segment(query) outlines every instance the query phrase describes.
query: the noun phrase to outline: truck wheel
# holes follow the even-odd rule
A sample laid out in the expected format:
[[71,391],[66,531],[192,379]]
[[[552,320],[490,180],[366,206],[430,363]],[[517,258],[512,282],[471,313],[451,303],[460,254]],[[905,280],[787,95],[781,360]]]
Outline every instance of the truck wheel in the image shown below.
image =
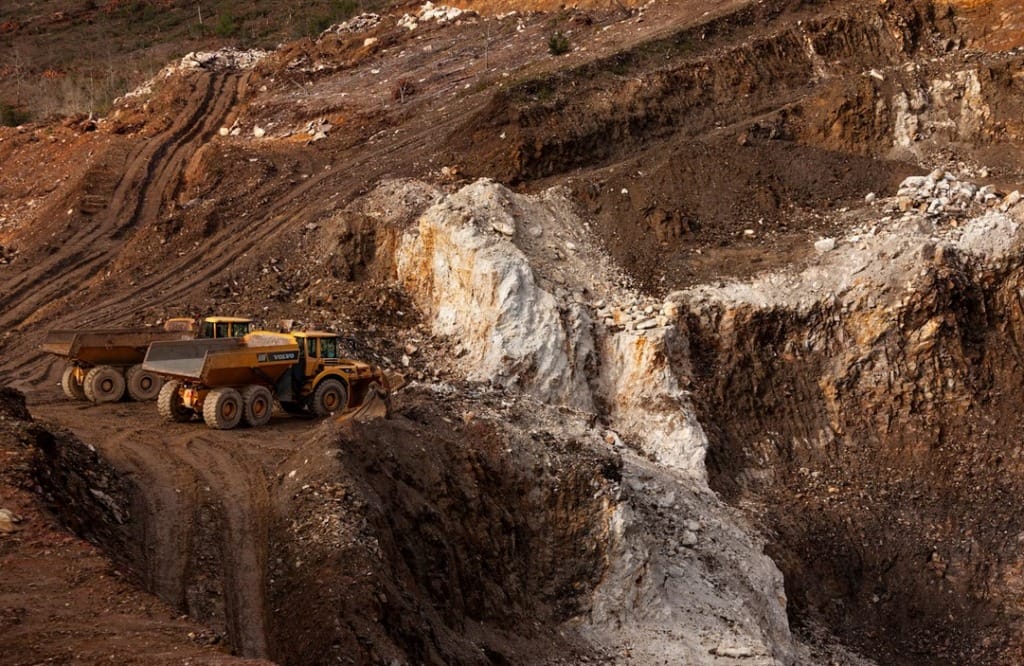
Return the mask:
[[62,374],[61,383],[63,391],[67,397],[76,400],[83,400],[86,398],[84,388],[77,380],[75,376],[76,367],[72,366],[67,366]]
[[160,391],[163,382],[160,377],[150,372],[143,370],[142,365],[132,365],[125,374],[128,395],[135,401],[147,401],[155,399]]
[[89,370],[85,377],[83,384],[84,392],[87,399],[95,403],[103,403],[119,401],[124,397],[126,383],[124,376],[120,370],[111,366],[98,366]]
[[263,426],[270,421],[273,405],[273,396],[268,388],[258,385],[251,385],[244,388],[241,393],[243,404],[243,418],[246,424],[253,427]]
[[185,406],[180,394],[181,382],[174,380],[164,383],[159,392],[157,399],[157,403],[158,411],[162,418],[171,422],[185,422],[190,421],[194,413],[191,409]]
[[316,416],[323,417],[335,412],[341,412],[346,408],[348,400],[348,391],[344,384],[338,379],[329,378],[324,380],[316,387],[311,400],[311,409]]
[[243,415],[243,401],[238,391],[228,386],[210,390],[203,402],[203,419],[210,428],[226,430],[235,428],[240,422]]

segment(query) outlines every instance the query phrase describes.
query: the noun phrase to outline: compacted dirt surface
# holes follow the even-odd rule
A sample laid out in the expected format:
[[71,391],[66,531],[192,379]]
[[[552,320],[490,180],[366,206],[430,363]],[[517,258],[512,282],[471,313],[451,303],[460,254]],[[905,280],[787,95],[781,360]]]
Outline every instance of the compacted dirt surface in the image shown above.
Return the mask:
[[[461,2],[458,7],[406,4],[264,52],[227,49],[190,55],[118,100],[110,113],[0,129],[0,511],[0,663],[402,663],[1012,664],[1024,654],[1023,522],[1017,515],[1021,383],[1020,213],[1024,18],[1015,2],[895,0],[883,2],[653,2],[641,3]],[[266,427],[225,431],[161,420],[153,403],[71,401],[59,390],[63,361],[38,349],[49,328],[159,326],[168,316],[247,315],[262,325],[338,330],[350,355],[405,374],[387,419],[338,422],[276,413]]]

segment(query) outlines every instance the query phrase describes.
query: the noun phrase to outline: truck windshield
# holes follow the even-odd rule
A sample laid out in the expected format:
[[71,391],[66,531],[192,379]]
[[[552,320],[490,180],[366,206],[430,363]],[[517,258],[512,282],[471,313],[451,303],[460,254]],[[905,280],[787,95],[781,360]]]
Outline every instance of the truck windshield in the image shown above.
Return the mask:
[[224,338],[229,337],[230,325],[229,323],[216,323],[216,331],[215,338]]
[[234,323],[232,327],[233,331],[232,336],[235,337],[242,337],[250,332],[250,323],[246,322],[240,323]]
[[202,338],[214,338],[214,326],[212,322],[206,321],[203,323],[201,335]]
[[307,349],[309,357],[314,358],[318,357],[317,346],[317,338],[307,338],[306,341]]
[[322,338],[320,342],[321,350],[321,357],[327,359],[334,359],[338,358],[338,342],[336,338]]

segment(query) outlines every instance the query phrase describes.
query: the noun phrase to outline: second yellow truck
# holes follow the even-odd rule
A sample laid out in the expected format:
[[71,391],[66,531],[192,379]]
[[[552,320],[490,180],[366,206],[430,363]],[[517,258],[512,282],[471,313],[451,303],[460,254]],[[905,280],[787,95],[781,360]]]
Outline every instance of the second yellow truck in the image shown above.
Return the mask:
[[65,394],[72,399],[85,399],[97,403],[120,401],[125,395],[134,400],[144,401],[156,398],[163,382],[151,373],[144,371],[141,364],[151,343],[157,341],[210,338],[240,337],[250,332],[252,320],[246,318],[213,316],[197,322],[190,318],[171,318],[161,328],[62,329],[49,331],[41,346],[41,350],[65,358],[66,365],[61,378],[61,385]]
[[142,364],[143,369],[166,378],[157,400],[159,412],[168,421],[185,422],[199,415],[210,428],[231,429],[241,424],[260,426],[269,422],[275,398],[289,413],[309,412],[320,417],[359,407],[371,392],[384,395],[389,389],[385,375],[380,369],[362,362],[341,357],[338,335],[319,331],[286,333],[255,331],[239,339],[224,339],[152,342]]

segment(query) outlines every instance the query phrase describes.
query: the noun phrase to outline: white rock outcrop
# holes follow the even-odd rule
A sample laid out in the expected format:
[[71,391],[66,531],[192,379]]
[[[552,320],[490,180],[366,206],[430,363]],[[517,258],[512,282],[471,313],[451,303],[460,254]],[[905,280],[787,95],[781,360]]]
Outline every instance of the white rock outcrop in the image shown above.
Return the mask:
[[[674,302],[656,303],[634,291],[595,245],[568,200],[555,189],[535,196],[518,195],[491,181],[479,180],[449,195],[436,191],[435,201],[420,214],[398,243],[395,266],[398,280],[424,315],[434,335],[457,339],[461,355],[453,362],[468,378],[517,388],[548,404],[570,406],[583,411],[565,415],[565,422],[592,423],[584,412],[600,411],[608,426],[603,437],[624,458],[623,491],[611,519],[608,571],[594,593],[591,610],[571,623],[591,642],[615,650],[630,645],[637,663],[714,663],[735,658],[757,666],[795,665],[798,649],[789,633],[782,576],[757,538],[708,490],[704,465],[707,439],[689,399],[689,343],[685,330],[676,325],[681,312]],[[399,207],[405,185],[383,184],[372,207],[385,210]]]
[[672,367],[669,358],[688,358],[687,346],[680,332],[673,325],[649,331],[623,331],[603,338],[601,345],[601,368],[599,390],[609,407],[611,417],[619,429],[634,436],[642,433],[645,450],[654,454],[659,462],[699,479],[706,480],[705,457],[708,444],[706,435],[695,415],[686,392],[680,387],[679,376],[689,375],[688,369]]
[[434,335],[458,338],[466,354],[461,360],[468,380],[493,382],[525,391],[548,403],[592,411],[597,401],[606,405],[617,429],[665,465],[694,478],[705,480],[704,458],[707,440],[669,359],[678,356],[668,348],[685,344],[685,337],[669,322],[664,305],[645,304],[637,293],[607,277],[615,272],[600,264],[606,260],[583,233],[573,233],[584,226],[557,191],[537,196],[518,195],[489,180],[480,180],[440,199],[420,216],[413,230],[401,240],[395,263],[399,280],[428,319]]
[[552,294],[537,285],[529,260],[506,233],[517,225],[507,208],[510,192],[488,181],[477,181],[431,207],[422,215],[414,232],[403,238],[398,251],[396,266],[399,279],[430,320],[433,334],[460,338],[467,352],[464,359],[468,380],[496,382],[506,386],[516,386],[548,402],[564,404],[581,409],[592,409],[593,403],[581,369],[593,349],[588,313],[581,307],[561,307]]

